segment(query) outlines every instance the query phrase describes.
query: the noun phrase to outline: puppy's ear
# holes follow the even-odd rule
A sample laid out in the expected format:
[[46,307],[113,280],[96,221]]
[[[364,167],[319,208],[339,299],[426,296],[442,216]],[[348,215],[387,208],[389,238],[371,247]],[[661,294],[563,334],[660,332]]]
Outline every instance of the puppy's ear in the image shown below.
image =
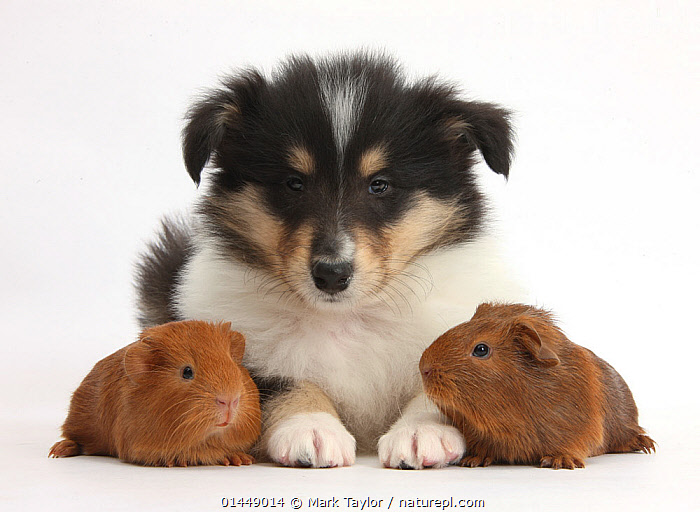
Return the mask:
[[198,102],[194,104],[186,115],[187,123],[182,135],[183,155],[187,171],[195,183],[199,185],[201,178],[201,173],[213,154],[218,150],[228,131],[241,128],[243,117],[259,93],[265,82],[263,77],[257,72],[251,70],[240,75],[226,80],[222,88],[211,92]]
[[481,152],[488,166],[495,172],[508,178],[513,150],[513,133],[510,122],[510,112],[497,105],[489,103],[468,101],[457,101],[453,107],[447,126],[452,137],[459,142],[466,142]]

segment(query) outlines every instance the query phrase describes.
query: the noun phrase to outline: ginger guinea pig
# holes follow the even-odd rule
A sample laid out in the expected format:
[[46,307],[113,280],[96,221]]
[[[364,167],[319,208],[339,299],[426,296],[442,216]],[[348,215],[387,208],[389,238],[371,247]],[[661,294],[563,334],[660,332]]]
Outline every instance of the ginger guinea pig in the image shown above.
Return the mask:
[[230,323],[215,324],[199,321],[171,322],[142,331],[138,341],[99,361],[73,394],[68,416],[61,430],[65,439],[52,446],[49,456],[65,457],[83,454],[114,456],[126,461],[143,465],[164,466],[251,464],[254,458],[246,453],[260,435],[260,408],[258,391],[246,369],[240,366],[245,346],[244,336],[230,330]]
[[487,466],[493,462],[534,464],[555,469],[584,467],[584,458],[606,453],[655,450],[655,444],[638,424],[638,412],[630,390],[620,375],[608,364],[590,351],[573,343],[556,327],[550,314],[542,310],[524,305],[481,304],[469,322],[462,324],[441,335],[424,353],[419,364],[426,393],[463,433],[468,447],[462,466]]

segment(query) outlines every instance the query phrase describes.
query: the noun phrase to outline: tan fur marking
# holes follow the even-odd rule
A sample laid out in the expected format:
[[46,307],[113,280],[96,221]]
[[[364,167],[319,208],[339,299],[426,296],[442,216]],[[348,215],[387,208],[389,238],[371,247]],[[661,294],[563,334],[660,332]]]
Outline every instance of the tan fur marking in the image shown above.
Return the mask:
[[362,229],[356,229],[353,233],[356,247],[355,258],[355,271],[358,276],[371,276],[369,286],[361,291],[371,294],[376,294],[381,288],[382,284],[386,281],[387,265],[389,256],[386,246],[381,239],[376,238],[376,234]]
[[282,394],[268,402],[264,413],[267,420],[268,429],[272,425],[299,413],[326,412],[339,419],[338,414],[330,398],[316,385],[307,381],[302,381],[291,390],[286,393]]
[[431,286],[431,277],[422,272],[420,267],[411,266],[416,257],[441,245],[459,240],[464,215],[457,204],[430,198],[427,194],[417,196],[415,203],[401,220],[379,234],[357,227],[353,232],[356,246],[355,261],[356,282],[355,287],[360,295],[380,299],[389,308],[400,314],[405,310],[410,312],[412,300],[428,292]]
[[359,174],[364,177],[369,177],[383,169],[387,164],[387,153],[383,146],[377,146],[364,152],[360,159],[359,166]]
[[298,146],[294,146],[290,151],[288,157],[288,162],[294,169],[303,174],[308,175],[312,174],[314,172],[315,164],[313,157],[305,148]]
[[267,452],[266,448],[271,435],[280,424],[291,417],[301,413],[326,412],[339,419],[337,411],[330,398],[316,385],[307,381],[302,381],[289,391],[281,394],[268,401],[263,408],[262,413],[263,434],[256,450],[256,456],[267,461]]
[[386,231],[386,239],[392,259],[405,260],[410,260],[442,243],[449,243],[457,240],[456,233],[462,226],[461,222],[464,216],[457,204],[431,198],[425,194],[421,194],[418,198],[414,206],[410,208],[401,221]]
[[308,289],[308,264],[313,234],[313,226],[307,223],[290,232],[278,218],[266,210],[261,190],[257,185],[248,184],[241,191],[230,193],[224,198],[207,198],[215,208],[213,213],[222,227],[244,238],[253,245],[260,255],[259,261],[255,262],[266,271],[267,275],[275,279],[264,279],[257,291],[266,297],[269,292],[271,299],[290,301],[301,300],[300,292]]
[[305,223],[291,233],[283,239],[279,246],[280,258],[281,263],[279,272],[280,278],[297,290],[304,290],[308,284],[308,263],[310,259],[311,246],[314,230],[311,224]]
[[222,200],[212,198],[208,199],[217,207],[220,218],[225,226],[229,227],[233,231],[244,236],[262,250],[270,263],[278,263],[279,257],[279,252],[278,248],[283,234],[283,226],[281,221],[277,219],[260,206],[264,203],[261,191],[257,186],[248,184],[241,191],[232,193],[227,196]]

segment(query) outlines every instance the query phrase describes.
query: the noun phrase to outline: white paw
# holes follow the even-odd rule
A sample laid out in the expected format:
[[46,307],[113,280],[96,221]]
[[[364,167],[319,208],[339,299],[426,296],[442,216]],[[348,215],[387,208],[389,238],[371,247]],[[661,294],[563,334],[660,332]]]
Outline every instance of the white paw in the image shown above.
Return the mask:
[[275,461],[286,466],[322,468],[352,465],[355,461],[356,442],[353,436],[349,433],[338,419],[327,413],[318,412],[316,413],[304,413],[293,416],[279,424],[270,435],[267,447],[269,456]]
[[385,467],[405,469],[440,468],[459,461],[466,450],[466,445],[463,436],[455,427],[431,421],[411,422],[400,420],[380,439],[378,445],[379,458]]

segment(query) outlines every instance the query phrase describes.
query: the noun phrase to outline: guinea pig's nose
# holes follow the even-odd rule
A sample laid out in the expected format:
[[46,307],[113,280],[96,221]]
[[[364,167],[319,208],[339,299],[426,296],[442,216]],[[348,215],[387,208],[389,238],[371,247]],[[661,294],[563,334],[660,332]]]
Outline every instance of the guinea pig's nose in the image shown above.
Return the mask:
[[353,268],[351,262],[334,262],[330,263],[325,261],[319,261],[313,265],[311,272],[315,285],[318,289],[330,294],[334,294],[344,290],[348,287],[353,272]]
[[219,412],[219,417],[222,422],[216,426],[225,427],[232,421],[239,403],[240,395],[234,397],[226,395],[220,395],[215,397],[215,401]]
[[228,409],[233,409],[237,407],[240,397],[238,396],[234,398],[226,396],[217,396],[216,401],[217,405],[221,408]]
[[433,372],[433,368],[428,364],[423,364],[421,361],[420,370],[423,379],[427,379],[431,376]]

